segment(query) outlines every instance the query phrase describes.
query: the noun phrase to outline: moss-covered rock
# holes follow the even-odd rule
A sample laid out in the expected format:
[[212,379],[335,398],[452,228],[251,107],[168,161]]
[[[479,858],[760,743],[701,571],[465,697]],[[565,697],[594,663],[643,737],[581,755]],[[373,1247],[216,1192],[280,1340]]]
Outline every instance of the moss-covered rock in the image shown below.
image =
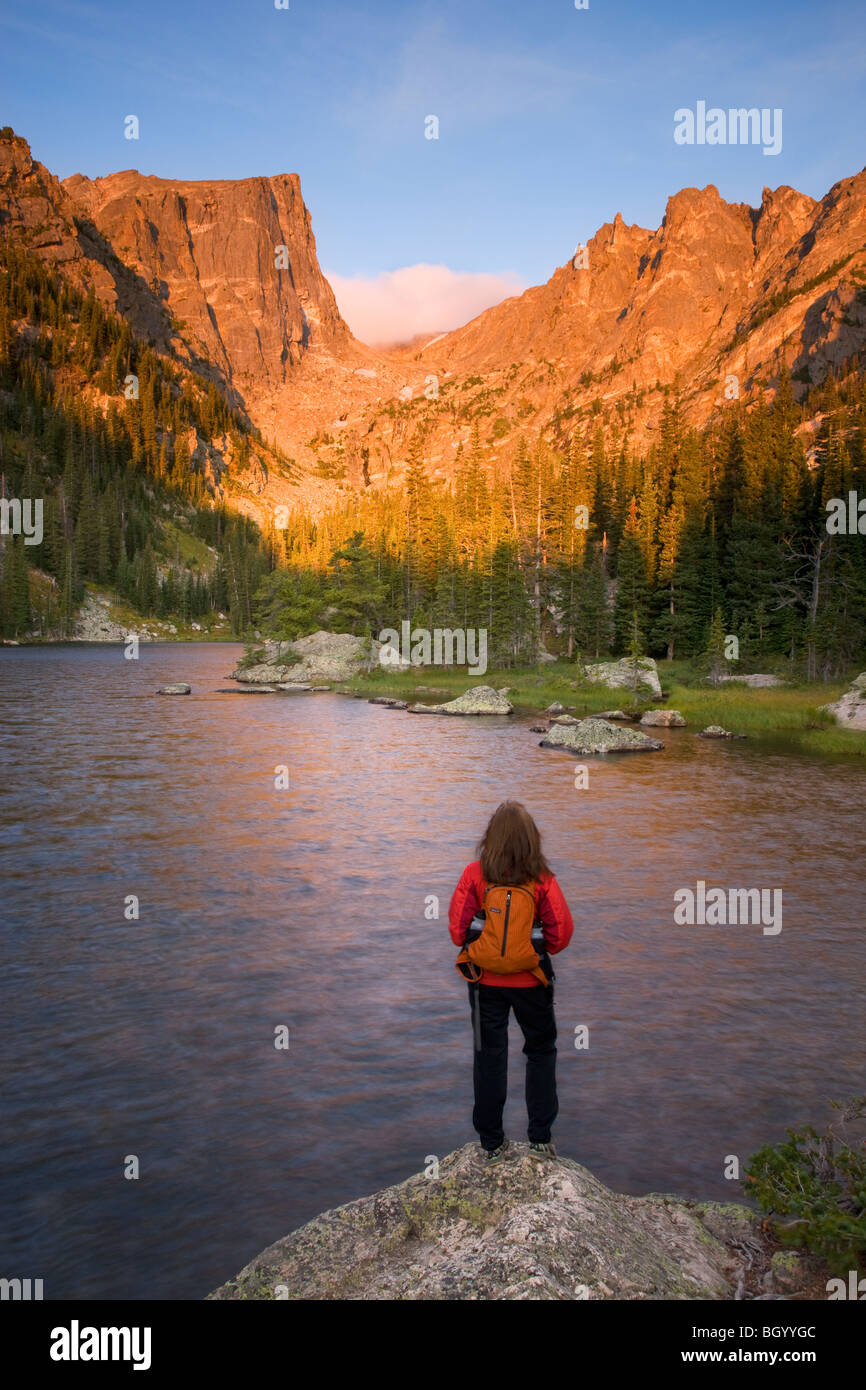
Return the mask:
[[619,726],[602,719],[589,717],[574,725],[563,725],[555,721],[539,746],[546,748],[562,748],[580,755],[604,754],[610,752],[655,751],[663,748],[664,744],[635,728]]

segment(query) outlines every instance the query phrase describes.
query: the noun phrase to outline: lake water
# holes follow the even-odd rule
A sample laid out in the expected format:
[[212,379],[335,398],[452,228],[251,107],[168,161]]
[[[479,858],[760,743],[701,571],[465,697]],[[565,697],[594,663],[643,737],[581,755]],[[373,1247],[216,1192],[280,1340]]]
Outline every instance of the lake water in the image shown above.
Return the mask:
[[[2,1205],[0,1275],[45,1279],[45,1298],[201,1298],[264,1247],[320,1211],[403,1179],[472,1138],[470,1011],[447,932],[447,902],[489,814],[504,797],[521,798],[534,814],[577,925],[571,947],[555,959],[560,1116],[553,1134],[559,1149],[615,1188],[735,1200],[741,1189],[723,1177],[725,1158],[783,1138],[785,1126],[828,1118],[824,1102],[863,1090],[866,947],[862,892],[864,766],[792,755],[783,744],[701,741],[689,730],[662,730],[665,752],[591,761],[588,789],[575,789],[573,757],[541,748],[526,719],[450,720],[399,713],[333,694],[220,695],[241,648],[210,644],[142,646],[139,662],[125,661],[119,646],[0,650],[0,869],[2,873]],[[712,886],[782,889],[783,930],[770,936],[758,925],[676,926],[673,893],[702,879]],[[521,1040],[512,1021],[507,1133],[525,1139]],[[188,679],[191,697],[156,697],[157,685]],[[575,1027],[589,1025],[589,1050],[574,1049]],[[274,788],[274,767],[289,767],[289,789]],[[428,895],[439,896],[439,921],[424,918]],[[138,1156],[140,1178],[124,1178],[126,1156]],[[124,917],[129,895],[140,900],[139,920]],[[273,1046],[280,1025],[289,1028],[289,1050]]]

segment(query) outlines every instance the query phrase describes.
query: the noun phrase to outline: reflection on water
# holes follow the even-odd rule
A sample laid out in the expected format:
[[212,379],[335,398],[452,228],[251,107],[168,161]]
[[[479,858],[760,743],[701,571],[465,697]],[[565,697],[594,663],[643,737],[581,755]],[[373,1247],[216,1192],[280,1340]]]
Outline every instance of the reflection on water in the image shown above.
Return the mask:
[[[664,753],[591,763],[589,789],[575,790],[570,755],[540,748],[527,720],[445,720],[404,714],[335,695],[218,695],[239,647],[143,646],[139,663],[123,661],[120,648],[7,649],[0,653],[3,1136],[1,1273],[45,1279],[45,1297],[201,1298],[254,1254],[317,1212],[403,1178],[475,1136],[471,1128],[471,1037],[468,1008],[446,927],[448,899],[490,811],[505,797],[521,798],[536,816],[577,925],[571,948],[556,959],[560,1106],[556,1143],[615,1188],[729,1198],[741,1195],[722,1176],[725,1154],[747,1154],[794,1123],[825,1119],[823,1100],[862,1090],[866,954],[859,897],[864,769],[663,730]],[[775,937],[754,926],[674,926],[674,891],[700,880],[726,887],[782,888],[785,926]],[[520,1042],[513,1023],[507,1130],[525,1137]],[[157,685],[188,678],[191,697],[156,697]],[[590,1051],[574,1050],[576,1025],[589,1025]],[[140,1180],[123,1179],[124,1158],[138,1155]],[[290,790],[274,789],[274,768],[289,766]],[[439,895],[440,921],[425,920],[425,898]],[[273,1047],[280,1024],[291,1030],[288,1052]],[[124,916],[132,894],[140,902],[138,921]]]

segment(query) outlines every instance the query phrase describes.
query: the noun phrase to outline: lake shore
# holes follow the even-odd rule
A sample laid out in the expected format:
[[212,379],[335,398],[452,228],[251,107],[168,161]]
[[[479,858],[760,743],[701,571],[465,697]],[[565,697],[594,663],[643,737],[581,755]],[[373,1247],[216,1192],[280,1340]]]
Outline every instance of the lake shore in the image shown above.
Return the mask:
[[442,668],[414,668],[403,673],[381,667],[341,683],[341,688],[363,697],[386,696],[408,701],[445,702],[481,681],[497,689],[504,688],[517,716],[544,716],[551,705],[558,703],[579,719],[616,707],[637,718],[648,709],[677,709],[685,718],[687,728],[696,734],[710,725],[720,725],[733,733],[771,740],[787,738],[802,752],[866,756],[866,734],[838,728],[832,716],[820,707],[838,699],[850,682],[795,684],[756,689],[732,683],[716,686],[701,685],[684,670],[684,663],[657,662],[663,694],[660,699],[642,691],[636,701],[631,691],[578,681],[573,663],[546,663],[543,667],[490,670],[481,677]]
[[[733,682],[712,686],[704,683],[687,662],[658,660],[656,664],[662,690],[660,699],[644,688],[637,693],[582,681],[575,663],[558,660],[534,666],[492,668],[479,675],[460,668],[414,666],[404,671],[380,665],[335,684],[333,689],[366,698],[389,697],[409,702],[442,703],[481,683],[506,691],[516,715],[543,718],[551,705],[558,704],[579,719],[616,707],[638,720],[647,709],[675,709],[683,715],[687,727],[697,733],[711,725],[719,725],[734,734],[769,740],[788,739],[798,752],[866,757],[866,733],[837,727],[832,715],[821,707],[836,701],[848,689],[852,677],[832,682],[793,682],[755,689]],[[210,625],[139,619],[131,612],[121,614],[113,605],[104,611],[112,623],[123,623],[144,642],[177,645],[211,643],[235,645],[244,640],[230,634],[223,623]],[[5,648],[123,643],[122,634],[108,637],[41,638],[1,643]]]

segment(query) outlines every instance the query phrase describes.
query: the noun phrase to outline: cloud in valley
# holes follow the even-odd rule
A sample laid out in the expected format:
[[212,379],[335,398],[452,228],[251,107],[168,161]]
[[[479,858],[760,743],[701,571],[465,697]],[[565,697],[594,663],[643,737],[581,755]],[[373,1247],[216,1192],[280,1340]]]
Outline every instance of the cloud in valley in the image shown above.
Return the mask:
[[423,333],[435,334],[461,326],[492,305],[521,292],[527,286],[515,273],[458,272],[443,266],[420,263],[371,277],[361,276],[346,277],[326,271],[342,315],[357,338],[373,346],[403,343]]

